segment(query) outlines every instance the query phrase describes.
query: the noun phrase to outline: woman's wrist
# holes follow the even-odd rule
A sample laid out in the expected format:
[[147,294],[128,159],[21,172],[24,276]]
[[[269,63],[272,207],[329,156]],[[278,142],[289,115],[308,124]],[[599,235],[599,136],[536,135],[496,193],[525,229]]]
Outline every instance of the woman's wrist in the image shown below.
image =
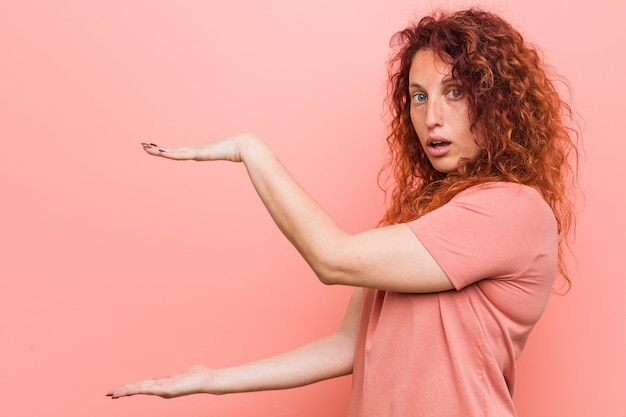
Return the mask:
[[207,380],[202,388],[201,393],[216,395],[220,395],[227,394],[232,391],[225,388],[224,381],[224,369],[211,369],[211,378]]
[[244,133],[238,135],[235,137],[238,160],[246,165],[246,162],[251,162],[256,155],[269,151],[269,149],[261,139],[261,138],[254,134],[250,133]]

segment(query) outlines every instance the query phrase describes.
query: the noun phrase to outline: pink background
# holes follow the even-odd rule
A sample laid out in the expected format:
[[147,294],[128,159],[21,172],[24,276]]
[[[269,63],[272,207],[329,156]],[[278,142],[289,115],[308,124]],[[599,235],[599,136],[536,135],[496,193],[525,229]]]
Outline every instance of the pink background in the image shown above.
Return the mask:
[[[373,226],[382,212],[383,197],[375,182],[383,153],[382,99],[389,38],[418,12],[438,6],[468,5],[457,2],[294,0],[165,1],[131,0],[0,0],[0,213],[0,320],[2,336],[0,363],[0,413],[4,416],[253,416],[344,417],[351,379],[343,378],[289,391],[213,397],[196,396],[169,401],[151,397],[110,401],[103,395],[111,385],[182,370],[195,363],[224,366],[283,351],[335,330],[349,295],[348,288],[322,286],[274,226],[247,180],[243,167],[225,163],[204,164],[171,162],[144,157],[139,141],[181,145],[249,130],[262,135],[307,189],[347,229],[355,232]],[[495,0],[479,3],[501,13],[544,49],[549,61],[572,82],[575,106],[582,115],[586,157],[579,170],[587,201],[580,203],[579,228],[571,264],[574,287],[566,297],[554,296],[520,361],[516,397],[520,416],[626,416],[626,292],[624,254],[626,232],[623,165],[626,143],[615,127],[623,117],[624,2],[608,0],[566,2]]]

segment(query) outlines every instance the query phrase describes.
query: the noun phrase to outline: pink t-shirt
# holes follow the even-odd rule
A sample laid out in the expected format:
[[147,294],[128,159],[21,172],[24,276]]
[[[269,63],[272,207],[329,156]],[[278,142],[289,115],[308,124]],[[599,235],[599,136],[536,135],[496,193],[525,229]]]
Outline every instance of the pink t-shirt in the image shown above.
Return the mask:
[[487,183],[461,192],[447,204],[408,224],[450,279],[457,290],[428,294],[414,294],[364,289],[360,328],[355,355],[350,417],[471,417],[476,416],[507,417],[516,415],[512,400],[515,376],[515,361],[522,351],[531,330],[543,312],[550,294],[556,271],[558,246],[557,227],[553,213],[536,189],[511,183]]

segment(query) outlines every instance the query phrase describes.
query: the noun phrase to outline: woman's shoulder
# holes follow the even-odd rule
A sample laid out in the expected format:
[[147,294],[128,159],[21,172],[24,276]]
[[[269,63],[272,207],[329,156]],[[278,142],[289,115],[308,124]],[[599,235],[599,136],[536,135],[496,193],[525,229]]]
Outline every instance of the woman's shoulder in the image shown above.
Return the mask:
[[489,182],[472,186],[458,193],[452,200],[464,199],[487,200],[501,201],[501,202],[526,200],[530,201],[543,202],[545,205],[545,200],[538,190],[532,187],[523,184],[511,182],[503,182]]
[[532,187],[518,183],[508,182],[491,182],[477,185],[476,185],[458,193],[449,203],[476,212],[489,213],[494,216],[498,217],[502,216],[523,218],[536,217],[552,218],[554,215],[552,210],[539,191]]

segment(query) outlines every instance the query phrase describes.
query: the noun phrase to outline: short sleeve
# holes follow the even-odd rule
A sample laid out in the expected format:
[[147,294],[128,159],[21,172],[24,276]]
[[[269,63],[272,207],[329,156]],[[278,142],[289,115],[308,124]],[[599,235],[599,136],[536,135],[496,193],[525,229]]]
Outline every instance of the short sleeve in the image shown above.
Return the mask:
[[467,189],[457,195],[447,204],[408,224],[411,229],[448,276],[457,290],[483,279],[515,279],[529,269],[532,263],[541,253],[545,253],[547,245],[556,247],[557,240],[556,223],[552,211],[537,191],[527,186],[511,183],[488,183]]

